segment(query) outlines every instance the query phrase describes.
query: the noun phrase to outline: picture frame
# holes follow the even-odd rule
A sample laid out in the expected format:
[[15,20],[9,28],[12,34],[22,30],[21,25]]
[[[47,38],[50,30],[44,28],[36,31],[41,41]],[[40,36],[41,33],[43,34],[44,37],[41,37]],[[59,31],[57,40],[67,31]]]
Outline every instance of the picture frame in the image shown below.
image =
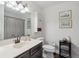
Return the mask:
[[66,10],[68,11],[60,11],[59,14],[59,28],[72,28],[72,11],[70,10]]
[[68,10],[66,11],[60,11],[59,14],[60,19],[71,19],[72,17],[72,10]]
[[61,20],[60,23],[60,28],[72,28],[72,20]]

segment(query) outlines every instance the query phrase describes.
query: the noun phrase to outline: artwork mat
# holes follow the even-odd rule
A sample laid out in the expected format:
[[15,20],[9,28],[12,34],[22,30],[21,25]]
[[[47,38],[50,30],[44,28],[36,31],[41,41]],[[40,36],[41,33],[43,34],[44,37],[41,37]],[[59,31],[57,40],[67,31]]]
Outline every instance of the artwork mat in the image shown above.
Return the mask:
[[[72,17],[72,10],[68,10],[66,11],[60,11],[59,14],[59,19],[71,19]],[[63,15],[63,14],[68,14],[70,16],[66,17],[62,17]],[[61,15],[62,15],[62,16],[61,17]]]
[[72,20],[67,20],[63,21],[64,20],[60,21],[59,28],[72,28]]

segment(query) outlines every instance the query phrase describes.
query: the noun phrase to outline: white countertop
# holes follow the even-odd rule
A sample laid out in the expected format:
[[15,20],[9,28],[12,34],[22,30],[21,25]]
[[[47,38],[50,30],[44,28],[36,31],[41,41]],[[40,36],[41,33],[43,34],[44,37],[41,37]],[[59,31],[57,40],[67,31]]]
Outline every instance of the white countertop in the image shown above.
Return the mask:
[[31,41],[21,41],[21,42],[16,44],[14,43],[8,45],[0,46],[0,58],[12,58],[17,56],[26,51],[30,49],[36,45],[42,42],[43,41],[37,40],[32,39]]

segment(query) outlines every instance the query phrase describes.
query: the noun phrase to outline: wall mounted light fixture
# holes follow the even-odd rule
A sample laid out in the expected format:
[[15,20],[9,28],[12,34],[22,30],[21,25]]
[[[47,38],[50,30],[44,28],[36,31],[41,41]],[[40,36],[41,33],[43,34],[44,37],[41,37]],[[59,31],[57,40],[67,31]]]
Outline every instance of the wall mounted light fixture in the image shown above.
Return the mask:
[[23,5],[22,2],[23,1],[0,1],[0,4],[7,6],[7,7],[20,12],[23,13],[30,12],[27,5]]

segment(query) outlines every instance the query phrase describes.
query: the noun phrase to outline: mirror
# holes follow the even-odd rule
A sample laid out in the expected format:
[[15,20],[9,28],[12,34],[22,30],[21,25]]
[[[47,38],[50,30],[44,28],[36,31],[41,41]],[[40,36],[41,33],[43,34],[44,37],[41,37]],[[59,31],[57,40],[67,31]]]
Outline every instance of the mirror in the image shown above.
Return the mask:
[[23,19],[17,18],[10,16],[6,16],[5,14],[4,19],[4,39],[15,38],[13,37],[20,36],[24,36],[25,34],[24,35],[25,30],[24,32],[25,20]]
[[[7,7],[4,5],[5,6],[1,5],[0,4],[0,8],[3,7],[4,9],[3,13],[5,14],[2,16],[0,16],[4,18],[2,19],[4,20],[3,23],[0,23],[1,24],[5,24],[4,25],[2,28],[4,29],[3,34],[1,33],[0,32],[0,34],[0,36],[3,38],[0,38],[0,40],[9,39],[10,38],[14,38],[18,36],[24,36],[31,33],[31,17],[30,19],[31,13],[30,12],[22,13],[21,13],[18,11],[12,10],[12,9]],[[1,32],[3,32],[1,30],[3,29],[0,29],[0,31]],[[0,12],[0,14],[1,14],[1,13]],[[5,17],[3,17],[3,16],[4,16]],[[1,26],[0,25],[0,27],[1,27]],[[4,36],[1,36],[2,35]]]

